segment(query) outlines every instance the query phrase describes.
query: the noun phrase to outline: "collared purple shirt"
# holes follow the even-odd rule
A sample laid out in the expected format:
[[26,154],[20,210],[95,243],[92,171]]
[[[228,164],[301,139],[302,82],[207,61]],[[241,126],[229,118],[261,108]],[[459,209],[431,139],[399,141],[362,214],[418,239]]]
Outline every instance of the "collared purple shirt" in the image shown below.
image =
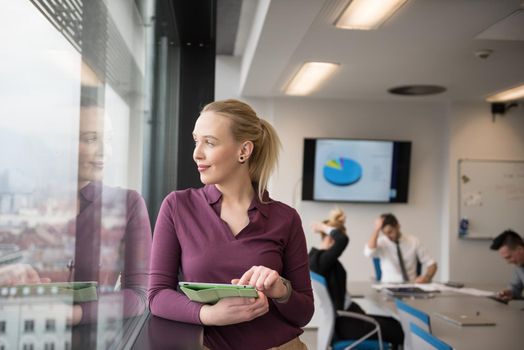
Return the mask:
[[313,298],[309,273],[306,243],[300,217],[294,209],[280,202],[268,199],[270,203],[261,203],[256,195],[248,209],[249,224],[234,236],[227,223],[220,218],[222,194],[213,184],[201,188],[172,192],[165,199],[161,207],[155,227],[151,257],[150,283],[148,293],[150,308],[154,315],[177,321],[200,324],[199,315],[201,304],[190,300],[177,289],[180,274],[185,281],[202,282],[229,283],[234,278],[239,278],[254,265],[262,265],[277,271],[283,277],[291,281],[293,291],[287,303],[269,302],[269,312],[251,321],[227,326],[206,326],[204,344],[212,349],[266,349],[284,344],[302,333],[301,327],[308,323],[313,313]]

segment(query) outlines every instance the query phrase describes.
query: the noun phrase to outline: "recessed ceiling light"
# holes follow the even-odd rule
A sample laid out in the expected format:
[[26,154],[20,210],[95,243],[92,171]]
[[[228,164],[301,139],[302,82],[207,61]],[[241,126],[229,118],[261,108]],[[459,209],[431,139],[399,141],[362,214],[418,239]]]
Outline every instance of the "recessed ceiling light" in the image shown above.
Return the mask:
[[487,97],[486,101],[491,103],[498,102],[505,102],[522,99],[524,98],[524,84],[517,86],[500,92]]
[[415,96],[422,96],[427,95],[438,94],[446,91],[445,87],[434,85],[408,85],[404,86],[401,86],[388,89],[389,93],[398,95]]
[[321,83],[328,79],[340,65],[336,63],[322,62],[305,62],[284,89],[284,92],[288,95],[306,95],[312,92],[321,85]]
[[352,29],[367,30],[376,29],[398,10],[407,0],[353,0],[347,6],[335,23],[336,27],[344,29]]

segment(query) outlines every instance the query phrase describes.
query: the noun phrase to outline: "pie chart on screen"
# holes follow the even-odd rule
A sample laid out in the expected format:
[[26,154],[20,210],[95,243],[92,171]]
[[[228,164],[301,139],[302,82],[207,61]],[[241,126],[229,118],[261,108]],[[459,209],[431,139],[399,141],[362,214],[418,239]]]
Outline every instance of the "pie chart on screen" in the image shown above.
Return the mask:
[[323,175],[326,180],[330,183],[337,186],[348,186],[353,184],[359,181],[362,175],[362,169],[361,165],[352,159],[340,157],[336,159],[332,159],[326,162],[323,169]]

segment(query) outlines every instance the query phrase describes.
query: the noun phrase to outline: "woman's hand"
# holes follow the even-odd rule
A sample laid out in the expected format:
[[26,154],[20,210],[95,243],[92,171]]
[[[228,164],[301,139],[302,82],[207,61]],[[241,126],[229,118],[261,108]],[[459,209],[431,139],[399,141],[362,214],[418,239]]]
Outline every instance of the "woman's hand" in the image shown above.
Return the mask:
[[258,298],[232,297],[220,299],[215,305],[203,305],[200,311],[200,319],[203,325],[213,325],[218,326],[234,324],[249,321],[263,315],[269,311],[269,304],[266,296],[262,292],[258,292]]
[[9,264],[11,265],[0,266],[0,285],[6,285],[10,286],[20,284],[31,284],[46,283],[50,282],[49,278],[41,278],[35,269],[31,265],[27,264]]
[[287,288],[282,281],[278,272],[263,266],[254,266],[244,273],[241,278],[232,280],[233,284],[247,285],[254,286],[259,291],[263,292],[268,297],[274,299],[279,299],[285,297],[288,292]]

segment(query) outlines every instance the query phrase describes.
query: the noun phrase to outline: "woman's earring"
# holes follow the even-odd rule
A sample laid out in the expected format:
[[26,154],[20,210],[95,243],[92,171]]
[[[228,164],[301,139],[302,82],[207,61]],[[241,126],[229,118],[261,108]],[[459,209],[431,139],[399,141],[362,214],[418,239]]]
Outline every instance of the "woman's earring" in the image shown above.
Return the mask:
[[239,163],[243,163],[241,164],[245,163],[245,159],[244,156],[240,156],[239,159]]

